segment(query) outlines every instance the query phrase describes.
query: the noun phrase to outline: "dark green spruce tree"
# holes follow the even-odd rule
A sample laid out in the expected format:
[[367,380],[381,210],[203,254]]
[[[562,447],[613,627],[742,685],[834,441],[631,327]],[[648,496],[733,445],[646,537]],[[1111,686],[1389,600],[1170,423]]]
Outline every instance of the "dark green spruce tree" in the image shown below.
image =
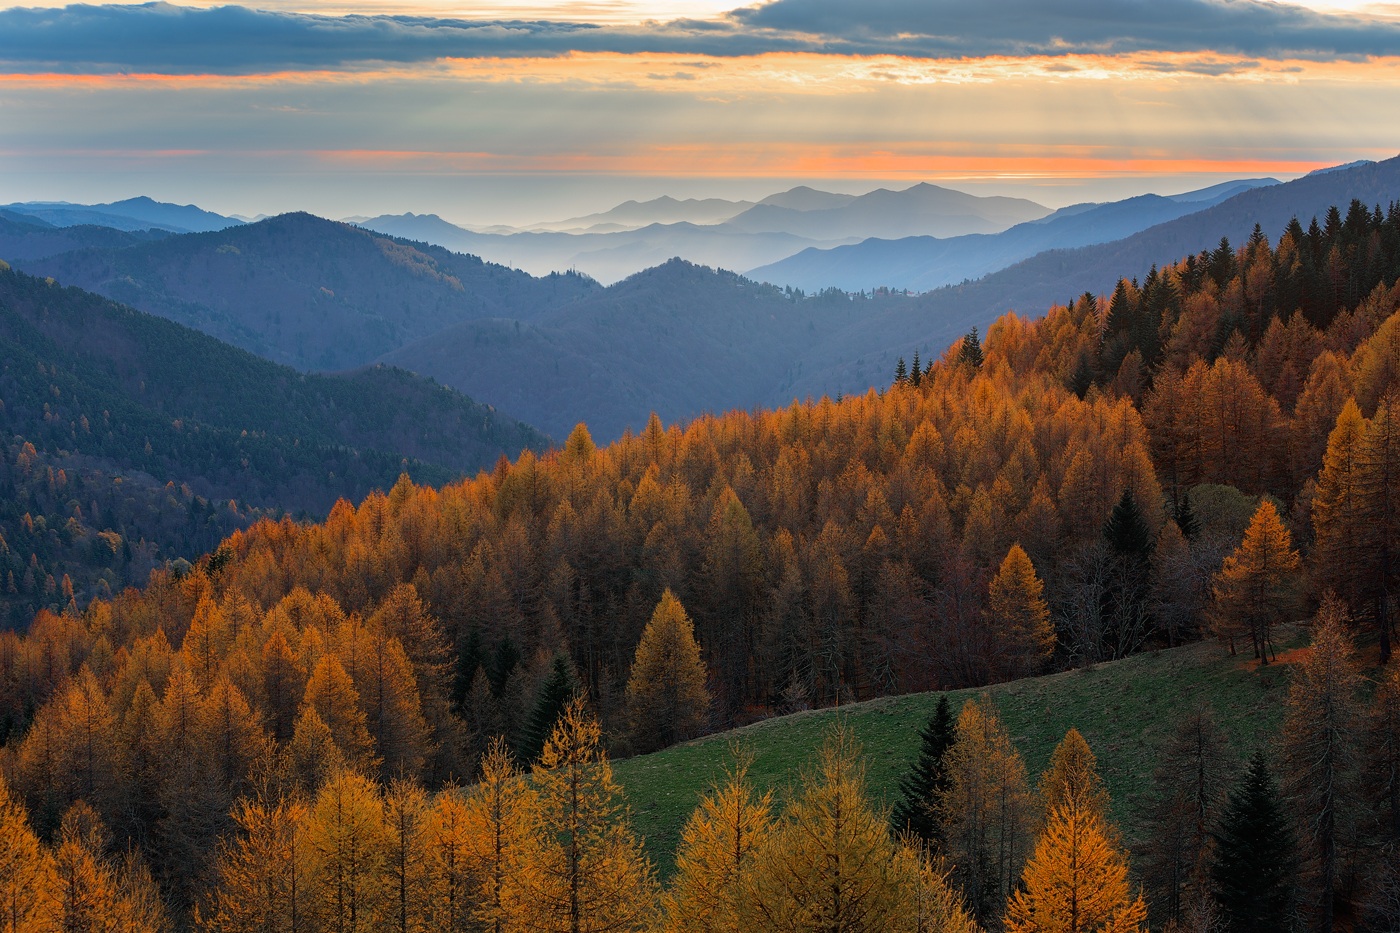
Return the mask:
[[975,371],[980,369],[983,363],[983,354],[978,329],[974,326],[968,334],[964,336],[959,354],[959,362],[968,364]]
[[1130,490],[1125,490],[1103,529],[1103,537],[1109,553],[1109,578],[1103,592],[1102,615],[1104,622],[1103,643],[1108,657],[1115,658],[1123,657],[1137,650],[1148,636],[1150,624],[1149,597],[1153,535]]
[[1210,872],[1214,896],[1222,912],[1226,933],[1279,933],[1290,929],[1293,915],[1295,850],[1287,813],[1281,804],[1280,792],[1262,752],[1255,753],[1243,778],[1231,792],[1215,836],[1216,847]]
[[942,822],[939,812],[939,800],[949,785],[945,757],[956,738],[956,725],[946,695],[941,695],[933,715],[920,733],[921,746],[917,760],[899,782],[900,796],[891,813],[892,828],[897,833],[908,833],[917,838],[926,846],[942,845]]
[[563,652],[556,654],[547,675],[541,682],[531,709],[522,732],[517,754],[521,761],[532,763],[538,759],[559,718],[568,704],[581,690],[570,659]]

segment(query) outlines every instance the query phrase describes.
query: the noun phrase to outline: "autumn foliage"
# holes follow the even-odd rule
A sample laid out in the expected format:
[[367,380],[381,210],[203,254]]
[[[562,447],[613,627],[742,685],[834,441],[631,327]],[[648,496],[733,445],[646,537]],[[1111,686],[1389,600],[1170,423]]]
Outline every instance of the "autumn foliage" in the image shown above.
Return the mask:
[[[988,700],[965,705],[937,764],[937,799],[909,805],[938,821],[909,848],[862,799],[862,776],[847,738],[837,738],[783,813],[740,772],[698,811],[683,841],[678,879],[663,900],[610,777],[605,746],[647,750],[768,715],[909,691],[960,688],[1118,657],[1214,632],[1272,660],[1278,625],[1301,620],[1329,586],[1358,639],[1388,657],[1400,563],[1400,208],[1386,215],[1357,204],[1314,225],[1207,251],[1052,309],[1038,321],[1009,314],[920,371],[867,394],[647,427],[600,448],[581,425],[563,446],[436,489],[402,480],[358,503],[339,502],[324,522],[265,521],[233,534],[202,560],[156,568],[145,587],[86,602],[55,597],[22,634],[0,632],[0,866],[28,866],[0,880],[8,924],[18,930],[56,902],[77,916],[99,902],[136,930],[189,921],[217,930],[508,929],[625,930],[711,917],[717,929],[956,929],[1007,922],[1017,929],[1130,929],[1142,922],[1121,847],[1092,788],[1092,757],[1069,737],[1040,796]],[[1290,791],[1315,819],[1361,806],[1379,816],[1307,835],[1314,892],[1385,891],[1380,881],[1341,875],[1361,846],[1396,851],[1394,686],[1382,686],[1373,718],[1348,718],[1338,801]],[[1174,920],[1206,883],[1206,821],[1220,792],[1188,794],[1164,773],[1162,822],[1185,848],[1158,859]],[[4,572],[24,594],[50,589],[45,562],[0,540]],[[1303,757],[1322,740],[1295,711],[1290,753]],[[1381,777],[1350,780],[1361,747]]]

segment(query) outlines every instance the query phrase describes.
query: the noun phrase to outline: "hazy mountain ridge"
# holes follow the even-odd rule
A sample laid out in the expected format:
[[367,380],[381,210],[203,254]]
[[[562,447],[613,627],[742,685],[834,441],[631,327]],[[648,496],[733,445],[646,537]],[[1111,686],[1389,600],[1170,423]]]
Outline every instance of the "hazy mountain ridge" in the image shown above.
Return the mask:
[[211,232],[242,224],[241,220],[201,209],[194,205],[180,205],[159,202],[144,195],[122,201],[92,205],[74,204],[66,202],[26,202],[4,205],[2,209],[30,216],[59,227],[94,225],[129,231],[153,229],[176,233]]
[[82,225],[59,227],[35,217],[0,208],[0,259],[16,262],[43,258],[61,253],[90,248],[122,248],[171,236],[167,231],[124,231],[104,226]]
[[941,239],[930,237],[908,237],[895,240],[874,238],[852,245],[823,250],[810,249],[769,265],[754,268],[745,273],[759,280],[810,290],[832,287],[853,290],[880,287],[926,291],[989,274],[1046,250],[1103,243],[1127,237],[1148,227],[1205,209],[1260,184],[1278,183],[1272,179],[1232,182],[1171,197],[1148,194],[1106,204],[1074,205],[992,235],[975,234]]
[[628,278],[583,301],[528,322],[496,320],[467,322],[387,354],[382,361],[424,374],[469,393],[476,391],[504,410],[561,438],[580,420],[600,439],[616,438],[625,428],[640,429],[653,410],[669,421],[780,399],[801,375],[804,355],[836,328],[856,323],[865,302],[853,303],[844,293],[798,300],[776,288],[758,284],[731,273],[675,260]]
[[1025,199],[994,196],[980,197],[923,182],[901,191],[880,188],[833,206],[820,207],[811,202],[764,202],[728,220],[725,225],[756,234],[783,232],[825,239],[840,237],[872,237],[893,238],[911,235],[949,236],[998,232],[1018,223],[1038,219],[1051,213],[1050,209]]
[[942,288],[919,296],[915,302],[889,307],[860,326],[838,334],[813,352],[805,376],[794,384],[799,394],[854,390],[873,373],[888,372],[899,356],[908,356],[913,347],[937,354],[973,326],[984,327],[1011,309],[1029,317],[1040,317],[1052,303],[1069,301],[1088,290],[1100,294],[1111,290],[1119,277],[1144,276],[1152,266],[1215,247],[1223,236],[1236,246],[1244,244],[1257,222],[1272,243],[1295,215],[1306,226],[1314,216],[1321,222],[1330,206],[1345,209],[1352,199],[1383,208],[1400,197],[1400,157],[1338,171],[1311,175],[1278,185],[1252,189],[1207,209],[1153,227],[1118,241],[1072,249],[1047,251],[975,281]]
[[[949,235],[1002,230],[1015,223],[1045,216],[1050,209],[1023,199],[976,196],[923,183],[900,191],[880,189],[861,195],[834,194],[803,186],[769,196],[759,202],[685,201],[663,198],[641,203],[627,202],[611,211],[557,224],[533,225],[511,231],[503,228],[473,229],[451,224],[434,215],[389,215],[361,220],[361,226],[384,233],[435,243],[538,274],[575,268],[608,284],[677,256],[701,265],[743,269],[780,260],[806,249],[835,247],[876,235],[897,236],[919,233]],[[645,217],[651,221],[628,229],[602,229],[607,224],[625,225]],[[586,221],[596,229],[579,227]]]
[[117,249],[86,249],[18,263],[31,272],[48,275],[198,329],[273,360],[302,369],[338,370],[361,366],[407,342],[468,319],[502,315],[524,317],[596,290],[596,283],[570,274],[539,278],[426,244],[413,244],[307,214],[290,214],[214,233],[188,235]]

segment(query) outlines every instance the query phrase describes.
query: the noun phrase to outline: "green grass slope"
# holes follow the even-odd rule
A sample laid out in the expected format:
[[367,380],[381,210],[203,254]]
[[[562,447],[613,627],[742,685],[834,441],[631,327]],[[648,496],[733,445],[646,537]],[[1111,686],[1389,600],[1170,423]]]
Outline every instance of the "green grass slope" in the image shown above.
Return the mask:
[[[1135,836],[1141,804],[1158,751],[1181,714],[1203,701],[1211,706],[1241,759],[1281,725],[1289,665],[1283,661],[1260,669],[1213,641],[1138,656],[1123,661],[985,688],[999,707],[1002,721],[1025,760],[1033,783],[1045,768],[1055,746],[1071,726],[1079,729],[1098,756],[1100,771],[1113,797],[1113,814],[1130,842]],[[631,806],[635,830],[645,837],[647,850],[664,875],[670,875],[680,830],[701,795],[733,765],[732,745],[743,744],[755,757],[749,774],[756,786],[774,789],[779,804],[794,789],[832,724],[843,719],[862,743],[868,774],[868,791],[878,805],[889,806],[897,794],[897,782],[918,753],[918,733],[933,712],[939,694],[927,693],[870,701],[835,710],[811,711],[768,720],[734,731],[711,736],[653,754],[615,762],[613,768]],[[980,690],[962,690],[948,694],[955,712]]]

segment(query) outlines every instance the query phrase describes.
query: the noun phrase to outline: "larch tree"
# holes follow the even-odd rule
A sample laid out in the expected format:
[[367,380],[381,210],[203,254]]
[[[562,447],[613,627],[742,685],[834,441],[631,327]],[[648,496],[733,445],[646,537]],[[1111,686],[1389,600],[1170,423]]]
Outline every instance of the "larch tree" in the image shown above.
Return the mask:
[[684,826],[676,855],[676,874],[663,896],[662,907],[665,933],[745,933],[742,898],[758,852],[766,845],[774,829],[770,792],[758,794],[747,780],[748,758],[740,751],[737,764],[724,783],[703,798]]
[[546,933],[623,933],[645,929],[654,917],[656,892],[650,866],[627,822],[627,814],[602,745],[598,723],[586,712],[581,697],[569,702],[543,749],[531,775],[539,800],[540,842],[530,873],[523,926]]
[[1307,863],[1315,872],[1315,883],[1308,885],[1308,907],[1315,913],[1318,928],[1327,933],[1333,928],[1341,849],[1357,810],[1357,742],[1361,723],[1357,697],[1360,681],[1351,640],[1346,628],[1350,614],[1338,598],[1326,596],[1314,622],[1311,648],[1298,665],[1289,687],[1283,732],[1284,757],[1289,766],[1286,790],[1296,805],[1306,842]]
[[948,787],[941,800],[947,856],[953,866],[952,877],[965,893],[970,910],[981,925],[988,926],[1000,917],[1006,899],[1016,883],[1027,855],[1027,840],[1034,807],[1028,787],[1025,765],[1000,723],[990,697],[985,695],[964,705],[957,721],[957,737],[947,754]]
[[694,626],[678,599],[668,588],[663,594],[646,627],[636,650],[626,690],[627,708],[632,746],[639,753],[654,751],[703,734],[709,723],[710,698],[706,685],[707,674],[694,633]]
[[1036,673],[1054,650],[1055,635],[1044,593],[1044,587],[1026,553],[1019,544],[1014,544],[1007,553],[990,585],[986,615],[991,631],[993,656],[996,660],[990,673],[994,680],[1014,679]]
[[1042,774],[1038,787],[1046,820],[1058,809],[1073,808],[1087,811],[1106,821],[1108,817],[1109,796],[1097,771],[1097,760],[1085,739],[1077,729],[1071,728],[1052,754],[1048,769]]
[[312,710],[328,730],[336,747],[348,766],[357,771],[372,774],[377,771],[380,761],[375,752],[374,742],[366,726],[367,718],[361,706],[361,698],[346,670],[335,656],[326,653],[315,665],[307,684],[303,701],[303,711]]
[[152,917],[141,909],[150,891],[134,889],[104,854],[109,845],[106,830],[96,812],[80,800],[64,814],[53,859],[54,896],[50,915],[39,929],[63,931],[67,933],[106,933],[115,929],[132,933],[164,933],[162,916]]
[[55,896],[52,856],[42,847],[29,825],[27,814],[22,804],[11,795],[2,775],[0,775],[0,929],[8,933],[47,933]]
[[1299,608],[1301,560],[1292,545],[1291,536],[1270,499],[1263,499],[1254,514],[1239,547],[1227,558],[1213,580],[1211,612],[1218,631],[1233,640],[1235,633],[1247,634],[1252,643],[1255,657],[1267,664],[1274,650],[1272,634],[1276,625],[1289,621]]
[[293,787],[306,795],[312,795],[334,774],[347,767],[347,763],[328,726],[311,706],[305,706],[297,718],[291,739],[283,753],[287,768],[287,776]]
[[306,873],[307,850],[305,840],[306,807],[297,800],[272,804],[244,799],[234,811],[237,838],[223,841],[217,869],[217,881],[201,911],[201,927],[217,933],[302,933],[310,929],[309,902],[311,894]]
[[1261,751],[1255,753],[1244,776],[1230,793],[1214,837],[1215,845],[1210,871],[1213,893],[1228,933],[1273,933],[1288,929],[1294,906],[1293,872],[1296,866],[1294,843],[1282,797]]
[[1364,536],[1358,532],[1363,523],[1359,491],[1361,477],[1360,448],[1367,424],[1354,399],[1348,399],[1329,434],[1321,472],[1318,476],[1312,503],[1314,542],[1311,554],[1311,574],[1320,584],[1352,599],[1360,594],[1365,563]]
[[384,817],[389,840],[386,860],[389,892],[388,928],[396,933],[421,933],[432,928],[427,903],[428,878],[427,865],[421,856],[425,845],[425,825],[428,802],[425,792],[414,782],[395,778],[384,791]]
[[1041,793],[1047,808],[1044,828],[1023,874],[1021,887],[1012,893],[1007,906],[1005,929],[1010,933],[1138,933],[1146,921],[1146,904],[1129,884],[1127,858],[1117,841],[1117,833],[1107,821],[1108,796],[1097,773],[1094,755],[1077,730],[1071,729],[1052,756],[1051,764],[1041,781]]
[[950,885],[942,863],[929,858],[927,853],[906,845],[899,845],[894,858],[894,873],[899,880],[900,909],[888,929],[891,933],[982,933],[981,929],[966,909],[959,892]]
[[388,857],[392,842],[379,792],[373,783],[353,771],[346,770],[332,777],[318,792],[307,821],[309,875],[313,889],[312,914],[320,929],[329,933],[363,933],[388,929],[391,906]]
[[865,780],[859,750],[849,731],[839,726],[829,732],[815,768],[803,778],[803,788],[766,844],[757,853],[744,895],[742,929],[765,933],[800,933],[817,930],[833,933],[872,933],[897,928],[904,907],[900,879],[895,862],[896,849],[886,821],[871,808],[865,797]]
[[[514,764],[503,738],[494,738],[481,762],[481,777],[462,807],[460,817],[461,849],[456,849],[455,834],[449,835],[445,809],[434,825],[434,901],[438,915],[454,923],[459,916],[489,933],[504,933],[517,929],[518,919],[529,914],[528,895],[534,887],[542,828],[538,794]],[[468,886],[460,903],[456,899],[458,891],[452,879],[464,867]],[[463,859],[459,868],[454,860]]]
[[474,928],[473,915],[476,903],[473,893],[472,839],[463,795],[457,788],[449,787],[438,793],[433,799],[425,816],[421,849],[418,855],[423,861],[425,907],[429,929],[446,933],[463,933]]
[[920,746],[918,757],[899,782],[900,795],[892,810],[891,825],[894,832],[910,834],[926,847],[942,848],[944,820],[941,805],[949,783],[946,757],[956,738],[956,726],[946,694],[941,694],[934,713],[919,734]]
[[1223,802],[1226,774],[1229,764],[1228,742],[1209,707],[1202,704],[1180,718],[1159,754],[1152,778],[1145,824],[1150,828],[1137,853],[1137,862],[1154,916],[1167,923],[1179,923],[1189,914],[1201,915],[1207,908],[1209,893],[1207,872],[1212,849],[1211,833]]
[[760,541],[749,512],[732,488],[725,487],[717,497],[706,532],[700,575],[707,592],[706,612],[699,617],[706,642],[710,646],[718,687],[721,720],[726,720],[738,710],[743,701],[749,677],[748,665],[755,644],[763,573]]
[[1362,536],[1364,543],[1365,568],[1362,591],[1371,600],[1373,621],[1380,638],[1380,659],[1383,664],[1390,659],[1392,622],[1390,608],[1400,571],[1400,409],[1400,396],[1391,395],[1381,401],[1374,415],[1368,423],[1358,450],[1359,481],[1357,490],[1362,520],[1352,532]]

